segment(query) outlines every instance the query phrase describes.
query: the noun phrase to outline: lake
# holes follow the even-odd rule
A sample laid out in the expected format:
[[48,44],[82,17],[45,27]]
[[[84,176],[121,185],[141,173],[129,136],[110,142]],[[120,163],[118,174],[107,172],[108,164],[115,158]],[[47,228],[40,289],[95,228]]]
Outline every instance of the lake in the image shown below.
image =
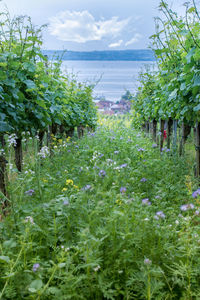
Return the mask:
[[82,82],[86,82],[97,83],[94,90],[94,97],[100,97],[104,96],[108,100],[115,102],[121,99],[121,97],[128,89],[132,94],[136,91],[138,84],[138,77],[139,73],[144,66],[145,65],[149,66],[155,63],[152,61],[89,61],[71,61],[63,61],[63,69],[68,73],[72,73],[76,75],[78,81]]

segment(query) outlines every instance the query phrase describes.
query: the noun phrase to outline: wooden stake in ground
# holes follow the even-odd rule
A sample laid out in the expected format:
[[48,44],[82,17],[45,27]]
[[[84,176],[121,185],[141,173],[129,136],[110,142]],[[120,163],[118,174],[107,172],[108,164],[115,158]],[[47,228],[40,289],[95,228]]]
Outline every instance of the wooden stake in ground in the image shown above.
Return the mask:
[[173,120],[170,118],[169,118],[167,126],[167,148],[170,149],[171,139],[172,130]]
[[198,121],[196,124],[196,146],[195,144],[196,152],[196,176],[199,177],[200,173],[200,124]]
[[153,140],[156,144],[157,140],[157,122],[154,118],[153,123]]
[[173,120],[173,147],[176,152],[177,144],[177,120]]
[[182,134],[180,142],[179,154],[180,156],[184,154],[184,150],[186,141],[191,131],[191,126],[187,124],[183,123],[182,126]]
[[21,137],[17,137],[16,140],[16,145],[14,146],[15,152],[15,163],[18,170],[19,171],[21,172],[22,170],[23,152],[22,154],[22,139]]
[[160,152],[162,152],[164,140],[164,127],[165,121],[164,120],[160,120],[160,133],[161,131],[160,140]]

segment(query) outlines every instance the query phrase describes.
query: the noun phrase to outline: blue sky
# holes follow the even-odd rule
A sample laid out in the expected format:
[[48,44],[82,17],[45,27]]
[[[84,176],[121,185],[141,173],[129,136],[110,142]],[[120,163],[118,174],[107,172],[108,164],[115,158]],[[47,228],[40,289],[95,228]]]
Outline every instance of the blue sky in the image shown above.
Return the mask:
[[[158,7],[160,0],[5,0],[4,3],[12,15],[30,15],[35,25],[49,24],[43,35],[45,49],[63,49],[80,51],[103,50],[146,49],[149,44],[149,36],[154,33],[154,19],[158,14]],[[181,0],[174,0],[174,4],[178,10],[182,10],[180,3],[185,2]]]

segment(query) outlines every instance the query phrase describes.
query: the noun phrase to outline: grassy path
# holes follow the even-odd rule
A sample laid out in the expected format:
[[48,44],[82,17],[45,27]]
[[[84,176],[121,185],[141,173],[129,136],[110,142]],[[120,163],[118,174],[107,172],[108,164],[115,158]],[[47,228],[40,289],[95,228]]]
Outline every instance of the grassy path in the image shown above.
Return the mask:
[[25,171],[15,179],[10,187],[12,206],[12,213],[0,223],[1,243],[0,247],[1,289],[0,299],[129,299],[200,299],[199,282],[200,269],[199,248],[200,237],[199,220],[199,198],[193,198],[192,193],[197,187],[189,167],[185,161],[165,151],[161,154],[151,141],[146,139],[132,129],[127,120],[103,119],[97,131],[89,134],[79,141],[75,140],[55,141],[53,157],[40,158],[42,166],[38,163],[25,163]]

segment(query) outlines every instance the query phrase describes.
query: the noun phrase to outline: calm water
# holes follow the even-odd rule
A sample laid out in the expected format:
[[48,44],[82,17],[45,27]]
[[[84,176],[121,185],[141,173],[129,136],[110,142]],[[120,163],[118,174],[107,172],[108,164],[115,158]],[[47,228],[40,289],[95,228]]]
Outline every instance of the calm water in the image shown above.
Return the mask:
[[63,61],[63,67],[66,72],[75,74],[79,82],[86,82],[97,83],[94,92],[94,97],[98,97],[103,96],[108,100],[115,101],[120,100],[121,96],[128,90],[134,93],[138,85],[138,81],[137,81],[139,73],[144,66],[145,65],[152,65],[154,62],[122,61]]

